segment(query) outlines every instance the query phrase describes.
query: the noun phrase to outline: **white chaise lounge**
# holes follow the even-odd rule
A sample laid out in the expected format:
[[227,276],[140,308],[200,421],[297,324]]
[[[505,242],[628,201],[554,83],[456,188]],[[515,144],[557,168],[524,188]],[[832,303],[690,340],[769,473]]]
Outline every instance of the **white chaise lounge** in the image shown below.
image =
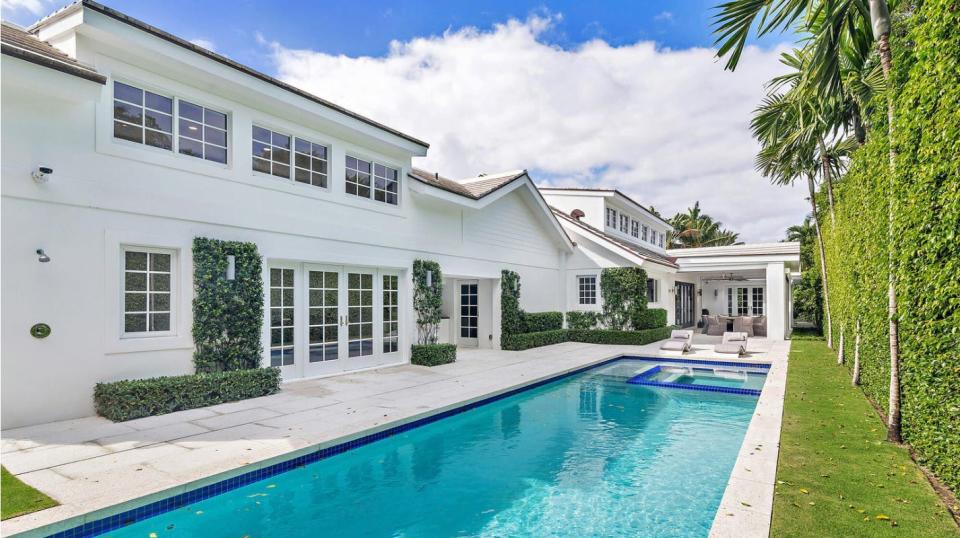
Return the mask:
[[660,350],[667,351],[679,351],[681,354],[690,351],[693,337],[693,330],[673,330],[669,339],[663,342],[660,347]]
[[714,351],[723,354],[735,354],[740,357],[746,353],[747,341],[747,333],[743,332],[725,332],[722,337],[722,342],[714,346]]

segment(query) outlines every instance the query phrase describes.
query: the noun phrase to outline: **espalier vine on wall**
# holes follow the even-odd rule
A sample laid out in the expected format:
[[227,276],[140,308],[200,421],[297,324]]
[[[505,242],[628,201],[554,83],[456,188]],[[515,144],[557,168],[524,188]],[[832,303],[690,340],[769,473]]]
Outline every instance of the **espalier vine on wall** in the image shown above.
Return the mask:
[[[895,203],[894,218],[895,272],[899,305],[903,439],[914,447],[920,461],[955,491],[960,490],[960,270],[960,32],[960,10],[955,2],[921,0],[893,37],[895,92],[894,146],[897,152],[893,199]],[[854,153],[848,173],[836,186],[836,226],[826,223],[825,234],[835,340],[842,329],[848,343],[853,341],[857,319],[861,322],[861,382],[866,395],[886,410],[889,378],[889,358],[887,312],[887,228],[888,162],[884,95],[879,96],[866,144]]]
[[636,267],[617,267],[603,269],[601,273],[600,284],[603,301],[603,316],[606,327],[613,330],[638,329],[645,328],[644,318],[647,302],[647,275],[643,269]]
[[[262,263],[256,244],[196,237],[193,244],[194,275],[193,336],[195,345],[194,362],[197,373],[208,373],[259,367],[262,353],[261,341],[264,305]],[[227,280],[228,255],[235,256],[235,280]]]
[[[438,262],[418,259],[413,262],[413,278],[414,284],[413,305],[417,320],[418,338],[417,345],[437,344],[437,336],[442,314],[441,308],[442,304],[442,273]],[[430,281],[428,286],[428,271]]]

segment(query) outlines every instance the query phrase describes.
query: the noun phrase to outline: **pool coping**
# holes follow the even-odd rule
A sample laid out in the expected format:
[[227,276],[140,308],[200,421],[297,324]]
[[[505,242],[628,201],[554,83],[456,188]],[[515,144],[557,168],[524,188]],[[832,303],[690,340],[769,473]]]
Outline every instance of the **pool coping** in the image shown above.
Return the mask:
[[19,537],[52,536],[59,538],[100,535],[135,522],[153,517],[290,470],[448,417],[611,363],[625,359],[703,364],[739,365],[754,367],[770,364],[765,362],[740,363],[705,359],[686,359],[670,356],[648,356],[618,351],[588,362],[530,379],[492,392],[445,405],[346,435],[172,487],[120,503],[31,529],[15,535]]

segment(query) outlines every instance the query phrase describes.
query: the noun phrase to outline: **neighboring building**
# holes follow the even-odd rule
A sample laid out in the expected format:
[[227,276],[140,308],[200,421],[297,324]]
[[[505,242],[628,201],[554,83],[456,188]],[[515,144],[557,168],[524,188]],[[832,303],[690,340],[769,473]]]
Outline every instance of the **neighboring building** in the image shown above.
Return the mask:
[[[466,347],[498,348],[500,335],[500,276],[503,268],[518,272],[522,282],[522,307],[528,311],[600,308],[599,270],[616,265],[643,265],[651,277],[651,305],[667,308],[671,321],[694,322],[693,302],[678,315],[673,300],[709,289],[697,261],[663,249],[668,224],[616,191],[539,191],[525,170],[454,180],[412,167],[412,158],[427,155],[427,143],[307,93],[94,2],[84,1],[69,5],[25,31],[4,23],[2,30],[2,344],[2,428],[8,428],[93,414],[92,391],[96,382],[192,373],[193,238],[200,237],[256,243],[264,262],[263,365],[279,366],[286,381],[408,362],[416,331],[411,294],[413,260],[421,258],[439,261],[444,275],[442,340]],[[792,262],[758,253],[750,271],[765,262],[767,288],[776,269]],[[737,266],[742,259],[719,256],[711,268]],[[35,338],[30,328],[41,322],[50,326],[47,338]],[[760,302],[778,310],[767,291]]]
[[799,243],[776,243],[688,249],[664,249],[664,243],[671,225],[620,191],[607,189],[558,188],[541,188],[545,198],[577,247],[566,266],[567,310],[599,310],[603,307],[598,285],[602,268],[632,266],[644,268],[648,277],[648,307],[666,309],[669,323],[684,327],[695,326],[703,313],[737,316],[761,317],[768,338],[785,339],[792,329],[792,283],[797,277],[799,269]]

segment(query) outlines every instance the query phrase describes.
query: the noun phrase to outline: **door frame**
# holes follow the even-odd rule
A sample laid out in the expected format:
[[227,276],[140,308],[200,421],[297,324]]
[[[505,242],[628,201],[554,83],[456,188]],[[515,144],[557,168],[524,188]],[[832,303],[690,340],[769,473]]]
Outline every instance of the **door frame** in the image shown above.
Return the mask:
[[[456,310],[456,343],[457,347],[474,348],[479,348],[479,332],[480,310],[479,304],[480,292],[480,284],[479,279],[459,279],[455,281],[457,287],[455,296]],[[475,316],[477,336],[473,338],[465,337],[461,336],[463,327],[462,324],[463,319],[462,306],[462,301],[463,297],[462,288],[465,285],[472,285],[476,287],[475,300],[476,314]]]

